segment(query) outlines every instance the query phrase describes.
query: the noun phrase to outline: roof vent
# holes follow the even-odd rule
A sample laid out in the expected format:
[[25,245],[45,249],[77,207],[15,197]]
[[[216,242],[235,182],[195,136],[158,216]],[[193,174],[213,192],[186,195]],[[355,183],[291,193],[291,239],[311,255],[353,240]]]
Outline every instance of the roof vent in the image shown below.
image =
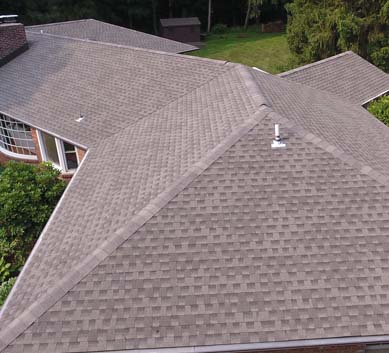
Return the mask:
[[77,122],[81,122],[84,118],[85,117],[82,113],[81,111],[80,114],[78,118],[74,120]]
[[280,133],[279,124],[275,124],[275,137],[271,145],[272,148],[285,148],[286,146],[286,145],[280,136]]

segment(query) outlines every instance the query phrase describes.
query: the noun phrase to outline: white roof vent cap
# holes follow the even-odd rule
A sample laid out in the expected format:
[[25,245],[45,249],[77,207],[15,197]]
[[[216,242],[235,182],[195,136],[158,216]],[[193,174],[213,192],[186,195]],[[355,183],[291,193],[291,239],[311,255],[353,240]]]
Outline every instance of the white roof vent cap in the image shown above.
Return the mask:
[[280,129],[279,124],[275,124],[275,137],[271,145],[272,148],[285,148],[286,146],[286,145],[282,139],[280,135]]

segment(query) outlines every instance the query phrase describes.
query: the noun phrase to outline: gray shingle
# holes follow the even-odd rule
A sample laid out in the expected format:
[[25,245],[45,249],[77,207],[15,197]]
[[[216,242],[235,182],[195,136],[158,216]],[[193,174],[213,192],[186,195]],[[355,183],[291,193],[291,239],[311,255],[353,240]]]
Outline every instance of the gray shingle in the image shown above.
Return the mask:
[[25,27],[27,30],[33,32],[44,33],[88,40],[141,48],[173,53],[181,53],[191,51],[198,49],[197,47],[156,36],[141,32],[91,19],[86,20],[72,21],[48,24]]
[[[293,135],[286,129],[282,130],[288,146],[281,150],[271,150],[269,140],[274,127],[270,118],[266,118],[206,170],[117,250],[107,258],[18,338],[6,353],[26,347],[38,348],[44,344],[69,345],[77,348],[84,341],[85,351],[105,350],[110,340],[117,341],[116,349],[143,348],[242,343],[325,337],[385,334],[389,330],[387,319],[389,307],[388,287],[385,280],[389,269],[386,253],[389,246],[386,235],[379,230],[389,226],[389,215],[386,211],[389,190],[317,146]],[[48,335],[48,327],[55,332],[55,336]],[[40,347],[41,353],[50,351]]]
[[385,73],[359,56],[350,51],[339,55],[286,72],[279,75],[285,79],[303,84],[338,95],[340,97],[361,105],[383,93],[389,91],[389,75]]
[[[29,118],[31,122],[88,144],[89,151],[34,251],[0,318],[0,349],[4,352],[67,352],[261,342],[303,339],[387,334],[389,330],[388,236],[389,211],[388,129],[360,107],[329,93],[236,65],[122,47],[35,34],[32,49],[0,69],[1,83],[0,108]],[[87,122],[85,131],[52,111],[69,114],[71,97],[79,102],[87,102],[95,123]],[[279,122],[287,148],[275,150],[270,148],[274,122]],[[98,135],[108,122],[115,127],[104,136]],[[19,67],[27,70],[21,79],[16,73]],[[41,83],[34,96],[31,82]],[[19,95],[25,85],[28,99]],[[39,50],[50,52],[50,62]]]
[[[103,139],[109,137],[182,96],[221,73],[227,70],[223,62],[167,53],[163,54],[152,51],[71,39],[52,37],[52,36],[30,33],[28,37],[30,49],[0,69],[0,111],[17,119],[59,135],[70,140],[89,147]],[[85,117],[81,123],[75,122],[81,112]]]

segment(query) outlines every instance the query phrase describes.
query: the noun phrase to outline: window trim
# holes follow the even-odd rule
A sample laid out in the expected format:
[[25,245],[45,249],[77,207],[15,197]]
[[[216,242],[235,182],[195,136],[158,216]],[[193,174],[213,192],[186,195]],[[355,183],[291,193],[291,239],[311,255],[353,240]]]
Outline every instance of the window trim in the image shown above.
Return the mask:
[[[38,156],[33,154],[25,154],[21,153],[13,152],[5,148],[0,145],[0,152],[5,155],[13,159],[36,161],[38,160]],[[31,134],[31,126],[2,113],[0,113],[4,118],[5,119],[7,118],[11,120],[15,123],[17,124],[21,124],[29,128]],[[32,140],[23,138],[21,139],[19,138],[20,141],[32,141],[33,144],[34,142],[33,138]],[[19,135],[20,134],[20,130],[9,129],[13,131],[18,131]],[[35,146],[35,152],[36,154],[36,150],[38,146]],[[8,144],[6,143],[4,142],[4,144]]]
[[[56,149],[57,147],[57,152],[60,164],[55,163],[50,160],[49,160],[44,142],[43,136],[42,135],[42,131],[38,130],[37,131],[39,146],[41,151],[42,159],[45,161],[51,162],[55,168],[56,168],[62,172],[67,173],[65,172],[74,173],[78,168],[73,169],[69,169],[67,166],[66,158],[65,154],[64,141],[60,139],[53,135],[49,134],[47,134],[51,136],[55,139]],[[77,146],[71,143],[68,144],[74,145],[78,166],[80,163],[77,152],[76,151]]]
[[38,159],[38,157],[33,155],[28,155],[20,154],[13,152],[7,150],[0,146],[0,152],[5,155],[14,159],[26,160],[37,161]]

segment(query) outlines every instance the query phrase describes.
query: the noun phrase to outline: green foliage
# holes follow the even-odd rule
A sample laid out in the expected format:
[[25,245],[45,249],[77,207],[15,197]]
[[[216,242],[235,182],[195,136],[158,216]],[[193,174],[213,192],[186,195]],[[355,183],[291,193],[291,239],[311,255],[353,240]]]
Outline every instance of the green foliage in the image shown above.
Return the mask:
[[389,96],[383,96],[370,104],[368,108],[368,110],[371,114],[375,115],[378,119],[388,126],[389,126]]
[[349,50],[353,51],[372,62],[384,70],[388,71],[388,61],[389,33],[389,0],[373,0],[369,1],[361,0],[328,0],[324,1],[308,0],[296,0],[286,6],[289,16],[287,32],[289,47],[301,64],[312,62]]
[[215,34],[224,34],[228,32],[228,27],[224,24],[219,23],[219,24],[214,25],[212,29],[212,33]]
[[33,246],[59,199],[65,188],[65,183],[58,179],[59,173],[54,167],[47,163],[38,165],[34,165],[14,162],[8,162],[0,177],[0,280],[6,280],[8,277],[17,275],[21,267],[24,263]]
[[14,284],[16,280],[16,277],[11,277],[13,278],[10,278],[6,281],[1,284],[0,285],[0,307],[3,305],[6,299]]

